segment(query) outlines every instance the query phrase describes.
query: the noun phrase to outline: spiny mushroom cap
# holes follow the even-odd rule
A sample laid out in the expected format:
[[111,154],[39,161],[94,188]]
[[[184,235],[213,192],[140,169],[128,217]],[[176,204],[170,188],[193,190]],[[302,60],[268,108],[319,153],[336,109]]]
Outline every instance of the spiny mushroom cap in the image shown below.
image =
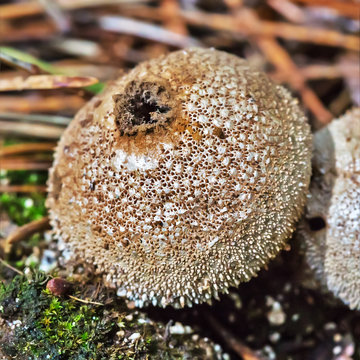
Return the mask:
[[307,204],[305,219],[301,224],[300,236],[305,239],[307,262],[314,271],[316,277],[324,287],[331,291],[352,308],[360,309],[360,108],[356,108],[342,117],[333,122],[314,136],[313,179],[310,188],[311,195]]
[[105,282],[118,288],[118,293],[134,300],[139,307],[150,302],[163,306],[171,304],[177,307],[206,301],[242,281],[248,280],[283,247],[302,211],[310,178],[311,138],[309,127],[303,114],[287,90],[272,83],[265,74],[252,69],[246,61],[232,55],[211,49],[190,48],[142,63],[114,83],[102,94],[91,101],[79,112],[62,137],[57,148],[54,164],[50,173],[48,205],[53,227],[68,249],[83,261],[96,264],[98,271],[106,273]]

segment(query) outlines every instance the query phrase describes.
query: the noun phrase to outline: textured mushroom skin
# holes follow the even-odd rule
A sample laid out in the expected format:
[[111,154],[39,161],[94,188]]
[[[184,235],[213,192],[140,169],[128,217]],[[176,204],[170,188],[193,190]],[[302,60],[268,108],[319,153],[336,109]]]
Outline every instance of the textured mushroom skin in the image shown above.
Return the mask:
[[[310,196],[307,204],[305,217],[300,226],[299,234],[305,245],[305,253],[307,262],[314,272],[315,277],[320,283],[324,289],[329,290],[352,308],[360,309],[360,108],[355,108],[342,117],[333,121],[330,125],[316,133],[314,137],[313,178],[310,188]],[[319,219],[323,219],[322,226],[319,226]],[[314,218],[318,221],[317,226]]]
[[96,97],[81,109],[63,135],[58,145],[53,166],[50,172],[48,206],[53,227],[57,236],[80,261],[95,264],[109,286],[117,286],[119,295],[125,295],[139,306],[149,303],[165,306],[169,304],[178,307],[206,301],[250,278],[283,248],[302,212],[310,179],[311,165],[311,133],[305,118],[296,101],[285,88],[273,84],[264,73],[252,69],[246,61],[235,56],[211,49],[190,48],[142,63],[114,83],[102,94]]

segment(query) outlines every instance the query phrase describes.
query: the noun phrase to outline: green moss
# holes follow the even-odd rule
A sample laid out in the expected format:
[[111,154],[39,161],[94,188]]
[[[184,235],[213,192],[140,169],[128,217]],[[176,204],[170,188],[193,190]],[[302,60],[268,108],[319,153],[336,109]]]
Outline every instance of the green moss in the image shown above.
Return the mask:
[[[162,324],[154,323],[142,313],[128,309],[123,301],[118,299],[115,294],[103,289],[103,291],[95,291],[96,287],[90,284],[74,286],[73,294],[77,297],[91,296],[105,305],[100,305],[93,303],[84,303],[70,297],[57,297],[51,294],[46,288],[46,284],[49,279],[45,274],[38,272],[31,272],[29,276],[16,276],[8,285],[2,285],[0,292],[0,316],[7,321],[7,326],[0,327],[0,348],[6,356],[18,360],[43,360],[47,359],[58,360],[70,359],[74,360],[159,359],[182,359],[186,358],[201,359],[219,358],[213,348],[213,344],[202,339],[193,341],[190,334],[184,335],[169,335]],[[214,356],[204,356],[212,350]]]
[[45,196],[41,194],[35,193],[30,194],[25,196],[21,196],[11,193],[4,193],[0,195],[0,206],[8,215],[11,220],[20,226],[32,221],[40,219],[46,214],[45,201]]
[[17,170],[4,170],[0,172],[0,180],[6,179],[13,185],[18,185],[22,184],[31,185],[42,185],[46,183],[47,177],[47,171],[39,171]]
[[38,359],[67,359],[71,356],[75,359],[101,359],[104,348],[109,345],[113,335],[117,328],[115,321],[109,316],[104,316],[104,310],[102,306],[87,305],[72,299],[61,299],[54,296],[44,288],[47,279],[44,274],[38,273],[33,281],[29,281],[23,276],[18,276],[7,286],[3,286],[0,292],[1,313],[4,318],[15,318],[20,319],[22,325],[15,328],[14,335],[12,341],[4,344],[4,351],[10,355],[17,354],[17,358]]
[[[0,196],[0,208],[8,214],[9,218],[19,226],[35,220],[41,219],[46,214],[45,201],[45,194],[35,193],[28,194],[2,193]],[[18,170],[14,171],[0,171],[0,181],[6,181],[11,185],[44,185],[47,178],[47,172],[41,171],[27,171]]]

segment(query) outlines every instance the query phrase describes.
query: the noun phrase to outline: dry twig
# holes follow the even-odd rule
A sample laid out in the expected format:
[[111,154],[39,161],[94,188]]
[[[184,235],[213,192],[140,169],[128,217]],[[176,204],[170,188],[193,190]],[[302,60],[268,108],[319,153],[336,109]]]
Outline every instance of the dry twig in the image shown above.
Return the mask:
[[71,295],[67,295],[72,299],[73,299],[82,303],[89,304],[97,305],[102,306],[103,306],[105,305],[101,303],[88,300],[84,300],[74,296]]
[[19,242],[28,238],[34,234],[47,230],[51,229],[49,219],[48,217],[41,218],[43,219],[33,221],[23,226],[19,227],[8,236],[5,241],[5,251],[7,254],[10,250],[13,244]]
[[266,360],[258,355],[251,349],[240,341],[240,340],[235,337],[218,322],[214,317],[209,314],[208,316],[208,320],[212,328],[216,330],[216,331],[223,339],[230,348],[238,355],[245,360]]
[[7,263],[6,261],[1,258],[0,257],[0,261],[3,265],[4,266],[19,274],[20,275],[24,275],[24,273],[16,268]]

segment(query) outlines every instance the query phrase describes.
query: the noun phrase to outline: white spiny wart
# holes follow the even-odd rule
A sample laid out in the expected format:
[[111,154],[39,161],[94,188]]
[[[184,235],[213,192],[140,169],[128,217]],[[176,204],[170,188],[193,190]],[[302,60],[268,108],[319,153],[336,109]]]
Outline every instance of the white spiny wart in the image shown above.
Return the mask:
[[314,272],[315,277],[325,289],[329,290],[352,308],[360,310],[360,108],[355,108],[340,118],[332,121],[328,126],[316,133],[314,137],[313,176],[310,188],[310,197],[306,207],[305,217],[300,226],[299,235],[306,247],[305,251],[307,262]]
[[208,301],[243,281],[247,281],[281,250],[293,231],[305,204],[311,169],[311,134],[307,122],[296,101],[285,88],[273,84],[265,74],[252,68],[247,61],[226,53],[212,49],[190,48],[142,63],[110,85],[106,91],[89,102],[76,116],[59,142],[50,176],[47,204],[55,233],[69,251],[81,262],[95,264],[97,271],[104,274],[104,281],[140,306],[150,303],[161,306],[171,305],[178,307]]

